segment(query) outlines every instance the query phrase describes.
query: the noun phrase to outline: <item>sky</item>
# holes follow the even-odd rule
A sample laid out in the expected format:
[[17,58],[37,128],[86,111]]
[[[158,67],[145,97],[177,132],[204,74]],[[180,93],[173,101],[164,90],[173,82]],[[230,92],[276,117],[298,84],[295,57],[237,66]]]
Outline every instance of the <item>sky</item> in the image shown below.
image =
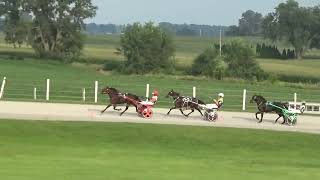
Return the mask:
[[[280,3],[286,0],[92,0],[94,5],[98,6],[97,14],[95,18],[88,20],[88,22],[94,22],[98,24],[105,24],[109,23],[118,24],[129,24],[135,22],[145,22],[152,21],[157,23],[162,22],[167,22],[179,24],[187,23],[188,24],[224,25],[226,26],[238,24],[238,20],[243,12],[250,9],[261,13],[264,15],[270,12],[273,12],[275,7]],[[314,6],[320,4],[320,0],[297,0],[301,6]]]

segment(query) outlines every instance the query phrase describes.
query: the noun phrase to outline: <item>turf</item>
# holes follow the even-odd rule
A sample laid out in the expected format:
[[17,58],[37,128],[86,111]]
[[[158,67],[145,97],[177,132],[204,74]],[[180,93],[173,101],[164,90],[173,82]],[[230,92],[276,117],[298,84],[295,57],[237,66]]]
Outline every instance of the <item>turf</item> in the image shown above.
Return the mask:
[[275,74],[283,74],[296,76],[313,77],[319,78],[320,74],[319,68],[320,66],[320,60],[315,60],[311,59],[300,61],[302,60],[286,60],[264,59],[259,59],[260,64],[263,69],[268,72]]
[[[208,103],[215,97],[217,93],[222,92],[226,93],[224,110],[242,110],[242,99],[243,89],[248,89],[248,95],[247,102],[249,103],[250,95],[259,94],[264,96],[269,100],[287,101],[293,99],[293,94],[298,92],[298,100],[305,100],[308,102],[320,102],[319,87],[315,86],[310,86],[278,83],[272,84],[269,82],[256,83],[236,80],[222,81],[189,77],[182,77],[163,75],[131,76],[112,74],[106,74],[96,70],[95,68],[77,64],[65,64],[52,61],[42,61],[30,59],[20,60],[21,61],[0,59],[0,78],[7,76],[7,81],[4,96],[4,100],[33,101],[33,89],[37,87],[37,101],[45,100],[46,78],[51,79],[50,94],[50,98],[51,102],[55,102],[82,103],[82,89],[86,88],[86,103],[92,103],[94,100],[94,80],[99,81],[99,90],[107,85],[114,87],[126,92],[130,92],[144,97],[146,84],[150,83],[151,89],[158,88],[160,92],[159,104],[156,106],[170,108],[173,100],[164,97],[172,88],[184,95],[192,96],[192,87],[197,86],[197,97]],[[103,95],[99,94],[99,104],[106,104],[106,97]],[[253,105],[249,104],[249,110],[255,109]]]
[[0,125],[0,179],[11,180],[50,180],[63,179],[74,180],[131,179],[147,180],[176,179],[221,179],[254,180],[259,179],[263,180],[276,179],[286,180],[305,179],[315,179],[320,178],[320,155],[317,151],[320,147],[320,135],[237,129],[174,126],[164,125],[124,124],[100,123],[37,122],[38,121],[29,122],[1,120]]

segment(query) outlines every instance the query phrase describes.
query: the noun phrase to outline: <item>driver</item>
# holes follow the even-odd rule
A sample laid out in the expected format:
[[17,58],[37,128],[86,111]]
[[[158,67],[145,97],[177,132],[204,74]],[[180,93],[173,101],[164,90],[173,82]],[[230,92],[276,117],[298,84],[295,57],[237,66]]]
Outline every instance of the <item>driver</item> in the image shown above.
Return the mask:
[[157,89],[155,89],[152,94],[153,95],[151,99],[151,102],[156,103],[158,100],[159,93]]
[[219,93],[218,95],[218,99],[216,99],[218,100],[214,99],[214,102],[217,106],[219,108],[223,105],[223,101],[224,95],[223,93]]

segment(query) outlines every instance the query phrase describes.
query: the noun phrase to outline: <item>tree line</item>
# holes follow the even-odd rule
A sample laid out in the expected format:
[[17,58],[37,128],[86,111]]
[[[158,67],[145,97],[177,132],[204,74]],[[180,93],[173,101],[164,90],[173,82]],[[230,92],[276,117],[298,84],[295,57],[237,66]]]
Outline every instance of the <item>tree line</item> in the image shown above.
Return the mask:
[[[167,22],[159,22],[159,27],[177,36],[195,36],[212,37],[219,36],[220,34],[220,30],[224,33],[228,27],[224,26],[213,26],[207,25],[185,24],[174,24]],[[125,29],[126,25],[106,24],[102,24],[90,23],[86,25],[86,32],[90,34],[122,34]]]
[[262,58],[282,59],[293,59],[296,57],[295,52],[295,51],[288,48],[289,49],[285,49],[285,47],[281,52],[278,47],[274,45],[266,45],[263,43],[262,45],[258,43],[256,46],[256,56]]
[[243,13],[241,18],[239,20],[238,26],[230,26],[226,32],[226,35],[233,36],[262,36],[265,38],[270,39],[274,41],[285,41],[291,44],[294,48],[295,54],[295,58],[301,59],[305,52],[307,50],[311,48],[320,48],[320,5],[313,7],[301,7],[297,1],[293,0],[288,0],[285,2],[280,4],[276,7],[274,12],[271,12],[264,17],[260,13],[249,10]]

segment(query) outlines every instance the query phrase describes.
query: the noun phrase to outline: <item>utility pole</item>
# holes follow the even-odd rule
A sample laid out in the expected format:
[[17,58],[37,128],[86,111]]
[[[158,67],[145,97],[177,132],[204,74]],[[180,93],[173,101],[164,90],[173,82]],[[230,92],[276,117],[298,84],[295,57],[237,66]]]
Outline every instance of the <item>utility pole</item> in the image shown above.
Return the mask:
[[222,54],[222,30],[220,28],[220,57]]

